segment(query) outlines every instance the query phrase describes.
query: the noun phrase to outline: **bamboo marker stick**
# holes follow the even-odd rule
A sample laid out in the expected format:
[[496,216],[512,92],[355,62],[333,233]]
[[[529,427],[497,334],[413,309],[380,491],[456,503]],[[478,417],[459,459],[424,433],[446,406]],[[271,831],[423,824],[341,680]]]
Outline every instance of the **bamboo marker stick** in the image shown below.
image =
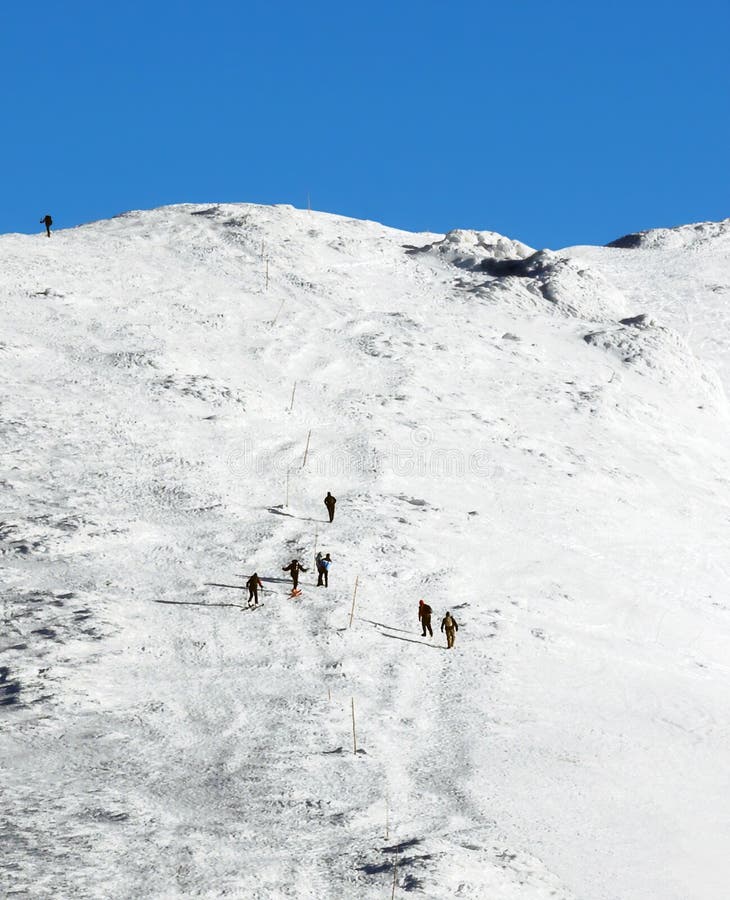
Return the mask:
[[275,325],[282,310],[286,299],[282,299],[281,303],[273,320],[272,321],[272,326]]
[[289,413],[291,413],[293,409],[295,395],[297,383],[296,380],[293,385],[292,393],[291,398],[289,410]]
[[348,627],[351,627],[354,616],[356,596],[358,587],[359,580],[359,576],[356,576],[356,579],[353,594],[351,613]]
[[355,711],[354,696],[351,700],[352,718],[353,742],[353,753],[356,754],[357,753],[356,732],[355,715]]
[[302,464],[302,468],[304,468],[306,464],[310,444],[311,434],[311,428],[308,433],[308,435],[304,455]]

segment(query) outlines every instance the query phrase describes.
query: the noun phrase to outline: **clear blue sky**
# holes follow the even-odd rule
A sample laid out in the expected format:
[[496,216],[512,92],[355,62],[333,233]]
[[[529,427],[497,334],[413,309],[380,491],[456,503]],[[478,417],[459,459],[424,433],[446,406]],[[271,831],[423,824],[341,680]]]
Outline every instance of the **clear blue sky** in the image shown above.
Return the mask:
[[134,209],[178,202],[218,201],[283,202],[324,210],[412,229],[442,231],[455,227],[492,229],[543,247],[605,242],[631,230],[730,216],[730,3],[718,0],[614,0],[610,3],[510,0],[330,2],[326,0],[129,0],[107,3],[100,0],[5,2],[0,23],[2,110],[0,231],[34,231],[47,211],[60,228]]

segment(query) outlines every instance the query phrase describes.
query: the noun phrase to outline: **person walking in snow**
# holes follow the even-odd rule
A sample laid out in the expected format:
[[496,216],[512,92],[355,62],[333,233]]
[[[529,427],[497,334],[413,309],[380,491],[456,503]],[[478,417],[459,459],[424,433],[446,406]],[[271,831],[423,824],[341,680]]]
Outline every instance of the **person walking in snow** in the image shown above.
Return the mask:
[[40,221],[40,223],[45,225],[48,237],[50,238],[51,234],[50,228],[53,223],[51,215],[46,214]]
[[328,587],[328,573],[332,562],[329,552],[323,558],[320,552],[318,556],[317,568],[318,576],[317,586],[323,586]]
[[331,523],[334,518],[336,499],[328,490],[327,495],[324,499],[324,503],[327,509],[329,516],[329,522]]
[[254,573],[248,580],[246,583],[249,593],[248,604],[250,607],[252,599],[254,601],[254,605],[258,605],[258,589],[260,586],[263,590],[263,585],[257,573]]
[[295,557],[287,566],[283,567],[282,571],[286,571],[290,572],[292,580],[292,590],[296,591],[298,587],[299,572],[307,572],[308,570],[302,566]]
[[432,608],[421,599],[419,602],[418,618],[422,626],[422,636],[426,637],[427,631],[431,638],[433,635],[431,623]]
[[455,619],[451,615],[448,610],[441,624],[441,632],[446,634],[447,644],[447,649],[453,648],[455,640],[455,634],[458,630],[458,625]]

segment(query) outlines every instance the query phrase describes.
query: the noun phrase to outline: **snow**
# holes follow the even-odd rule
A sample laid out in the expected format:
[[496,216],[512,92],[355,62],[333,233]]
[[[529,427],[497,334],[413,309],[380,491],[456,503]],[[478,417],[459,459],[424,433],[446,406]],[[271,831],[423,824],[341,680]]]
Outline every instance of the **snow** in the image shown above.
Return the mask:
[[607,246],[628,249],[657,249],[686,251],[691,249],[711,246],[713,250],[717,251],[717,244],[721,242],[727,247],[730,243],[730,218],[717,222],[704,222],[669,228],[659,228],[626,235],[612,242]]
[[[52,235],[1,237],[0,458],[3,634],[0,639],[1,895],[12,897],[384,898],[395,897],[608,900],[720,900],[730,877],[727,688],[730,618],[727,566],[730,241],[725,228],[690,226],[646,239],[635,249],[577,247],[550,254],[492,233],[409,234],[371,223],[285,207],[222,204],[141,211]],[[296,554],[307,567],[301,600],[290,601],[282,567]],[[243,585],[254,570],[264,579],[263,609],[248,611]],[[314,587],[315,549],[333,554],[329,589]],[[448,652],[437,626],[448,608],[460,624],[455,649]],[[434,608],[434,640],[422,639],[416,617],[421,596]],[[329,489],[339,500],[330,526],[322,500]],[[359,752],[353,754],[352,700]]]

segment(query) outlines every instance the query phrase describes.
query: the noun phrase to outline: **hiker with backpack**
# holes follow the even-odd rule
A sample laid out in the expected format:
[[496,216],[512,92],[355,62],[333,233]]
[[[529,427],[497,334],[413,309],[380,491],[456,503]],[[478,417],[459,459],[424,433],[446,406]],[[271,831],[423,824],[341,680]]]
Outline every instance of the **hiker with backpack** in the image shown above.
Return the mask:
[[447,612],[441,623],[441,632],[446,634],[447,644],[447,649],[452,649],[455,641],[455,635],[459,627],[455,619],[451,615],[450,611]]
[[329,552],[323,557],[321,553],[317,553],[317,567],[318,577],[317,586],[323,586],[328,587],[328,574],[332,562]]
[[53,223],[52,217],[47,214],[40,220],[40,224],[44,224],[46,228],[47,234],[50,239],[51,233],[50,228]]

